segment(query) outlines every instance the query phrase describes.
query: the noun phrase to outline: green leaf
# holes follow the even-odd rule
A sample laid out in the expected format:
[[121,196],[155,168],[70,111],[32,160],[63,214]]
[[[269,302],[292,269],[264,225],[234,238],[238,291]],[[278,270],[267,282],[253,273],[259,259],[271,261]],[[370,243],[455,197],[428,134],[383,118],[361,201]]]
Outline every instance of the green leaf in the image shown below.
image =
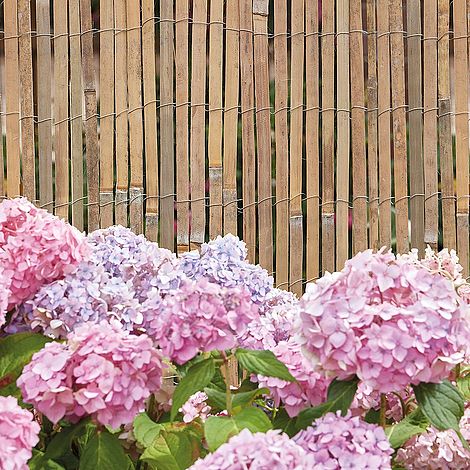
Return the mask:
[[413,388],[417,401],[421,408],[424,414],[435,427],[440,430],[452,429],[459,433],[459,424],[464,412],[464,400],[459,390],[448,381],[444,381],[440,384],[426,383],[421,383]]
[[28,332],[11,335],[0,339],[0,395],[6,396],[11,395],[19,397],[20,393],[16,385],[16,381],[26,364],[29,363],[33,354],[43,348],[45,344],[51,340],[40,334]]
[[208,447],[210,451],[214,451],[233,436],[238,434],[241,430],[246,428],[253,432],[265,432],[273,427],[269,419],[261,409],[253,407],[244,409],[238,414],[231,417],[209,417],[206,421],[204,425],[205,436]]
[[33,457],[29,460],[28,464],[29,470],[66,470],[63,466],[54,461],[50,459],[44,459],[44,453],[33,448]]
[[409,439],[413,436],[425,432],[429,425],[430,424],[419,407],[407,416],[400,422],[385,429],[385,433],[390,441],[391,446],[395,449],[400,447]]
[[176,388],[172,399],[171,418],[173,421],[182,405],[188,400],[190,396],[199,391],[204,389],[210,382],[215,373],[215,363],[213,358],[209,358],[200,362],[199,362],[191,367]]
[[297,429],[295,425],[295,418],[291,418],[283,407],[276,415],[273,421],[273,429],[279,429],[286,433],[289,437],[293,437],[297,433]]
[[162,431],[150,447],[145,450],[141,457],[143,461],[148,463],[153,469],[164,470],[184,470],[191,466],[194,462],[201,454],[201,450],[200,441],[192,433],[184,431],[178,432],[172,432]]
[[251,391],[245,392],[237,393],[233,395],[232,404],[233,408],[251,406],[254,400],[258,397],[263,395],[267,395],[271,392],[266,388],[260,388]]
[[160,433],[164,427],[160,424],[155,423],[146,413],[142,413],[137,415],[134,421],[133,432],[136,439],[139,444],[145,448],[149,447],[153,443]]
[[290,382],[296,381],[284,364],[278,360],[274,354],[270,351],[261,351],[255,350],[237,349],[236,353],[235,353],[240,365],[248,371],[254,373],[269,377],[275,377]]
[[207,403],[213,408],[217,408],[221,410],[226,409],[226,393],[214,388],[210,387],[206,387],[204,390],[208,397]]
[[457,382],[457,387],[463,396],[466,401],[470,400],[470,376],[468,375],[466,376],[458,379]]
[[81,456],[79,470],[113,469],[119,470],[120,469],[127,470],[129,467],[129,462],[125,453],[116,435],[111,434],[107,431],[97,432],[94,437],[89,440]]

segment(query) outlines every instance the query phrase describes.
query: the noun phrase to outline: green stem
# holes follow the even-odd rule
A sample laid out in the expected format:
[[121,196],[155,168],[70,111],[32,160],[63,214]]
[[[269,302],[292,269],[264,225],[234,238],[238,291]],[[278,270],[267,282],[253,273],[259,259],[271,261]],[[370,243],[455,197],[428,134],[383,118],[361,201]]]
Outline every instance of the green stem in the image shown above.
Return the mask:
[[386,413],[387,401],[386,396],[383,392],[380,397],[380,406],[379,423],[384,429],[386,425]]
[[229,359],[226,355],[224,351],[223,353],[223,357],[224,359],[223,366],[225,373],[225,378],[224,376],[226,387],[226,402],[227,412],[229,416],[232,414],[232,402],[230,386],[229,373],[230,375],[229,366]]
[[459,379],[460,378],[461,370],[461,364],[457,364],[455,368],[455,380]]
[[147,412],[148,416],[152,419],[154,419],[155,413],[156,403],[155,396],[154,394],[150,394],[152,395],[150,396],[147,408]]

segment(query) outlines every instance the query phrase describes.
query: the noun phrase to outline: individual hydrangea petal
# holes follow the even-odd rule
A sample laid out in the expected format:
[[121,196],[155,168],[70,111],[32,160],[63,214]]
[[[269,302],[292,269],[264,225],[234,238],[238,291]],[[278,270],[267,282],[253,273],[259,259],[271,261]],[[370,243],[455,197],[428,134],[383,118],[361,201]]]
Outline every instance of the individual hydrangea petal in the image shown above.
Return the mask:
[[203,392],[195,392],[179,410],[183,415],[183,421],[188,424],[198,418],[205,422],[210,413],[211,408],[206,402],[208,398],[207,394]]
[[309,284],[301,301],[301,310],[297,324],[298,338],[306,354],[329,374],[345,380],[356,374],[373,391],[384,393],[403,390],[408,385],[423,382],[438,382],[447,377],[452,368],[463,360],[470,341],[470,325],[466,308],[459,299],[451,282],[443,277],[415,264],[405,257],[395,258],[393,254],[382,250],[376,253],[369,250],[357,255],[347,262],[341,272],[325,275],[315,284]]
[[6,397],[0,396],[0,468],[7,470],[28,470],[27,462],[32,457],[32,449],[39,441],[40,426],[34,419],[32,413],[20,407],[15,397],[8,396]]
[[391,469],[391,458],[393,451],[383,429],[379,426],[362,421],[359,417],[342,416],[339,410],[336,414],[330,413],[314,421],[313,425],[294,436],[293,440],[313,456],[315,468],[332,470],[349,469],[386,470]]
[[213,453],[208,455],[203,459],[199,459],[188,470],[244,470],[248,469],[259,470],[312,470],[315,459],[286,435],[277,430],[272,430],[265,433],[257,433],[253,434],[247,429],[245,429],[221,446]]
[[97,324],[89,323],[82,325],[69,335],[66,343],[51,342],[33,356],[32,360],[24,369],[17,382],[21,390],[25,401],[32,404],[55,424],[64,417],[74,422],[86,415],[91,415],[98,423],[116,428],[123,424],[131,423],[136,415],[145,409],[145,400],[154,392],[160,390],[162,379],[162,364],[160,355],[155,349],[151,340],[145,335],[136,336],[127,334],[120,327],[104,322]]

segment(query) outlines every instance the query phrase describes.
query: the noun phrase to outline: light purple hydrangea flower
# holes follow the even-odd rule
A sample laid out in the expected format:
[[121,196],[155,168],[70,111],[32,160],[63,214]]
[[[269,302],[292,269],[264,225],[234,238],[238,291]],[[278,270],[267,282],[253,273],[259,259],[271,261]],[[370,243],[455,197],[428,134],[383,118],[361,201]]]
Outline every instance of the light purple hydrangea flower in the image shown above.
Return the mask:
[[199,391],[192,395],[187,401],[179,410],[183,415],[183,421],[188,424],[198,418],[205,422],[210,413],[211,408],[206,402],[208,398],[207,394],[203,392]]
[[393,451],[383,429],[376,425],[364,422],[358,417],[352,417],[348,415],[342,418],[340,410],[336,414],[328,413],[315,421],[312,426],[302,431],[292,439],[314,457],[314,468],[332,470],[340,469],[385,470],[391,469],[391,458]]
[[245,470],[249,469],[256,470],[313,470],[315,459],[286,435],[277,430],[272,430],[265,433],[257,433],[253,434],[247,429],[245,429],[221,446],[213,453],[208,455],[203,459],[198,459],[188,470]]
[[4,470],[28,470],[27,462],[32,457],[32,449],[39,441],[40,426],[34,419],[32,413],[22,408],[18,404],[16,398],[9,396],[6,397],[0,396],[0,468]]
[[86,323],[70,334],[66,343],[51,342],[33,356],[32,361],[26,366],[17,382],[25,401],[32,404],[55,424],[64,417],[74,422],[86,415],[90,415],[99,423],[116,428],[123,424],[131,423],[136,415],[145,409],[145,400],[154,392],[160,390],[162,379],[162,364],[160,355],[154,347],[151,340],[145,335],[136,336],[127,334],[119,327],[103,322],[98,324]]
[[341,272],[326,275],[314,284],[309,284],[301,301],[301,310],[297,327],[304,352],[327,372],[344,380],[356,375],[374,390],[384,393],[401,390],[408,385],[423,382],[439,382],[446,377],[454,366],[462,361],[470,338],[470,325],[467,312],[449,281],[402,258],[396,259],[392,253],[383,251],[376,253],[369,250],[357,255],[347,262]]

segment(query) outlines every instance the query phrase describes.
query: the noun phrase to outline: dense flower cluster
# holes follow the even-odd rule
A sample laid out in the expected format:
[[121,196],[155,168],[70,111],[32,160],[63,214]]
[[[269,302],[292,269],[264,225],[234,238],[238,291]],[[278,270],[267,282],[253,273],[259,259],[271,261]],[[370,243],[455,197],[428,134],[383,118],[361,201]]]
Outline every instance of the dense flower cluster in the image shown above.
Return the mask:
[[221,446],[213,453],[195,462],[188,470],[243,470],[247,469],[266,470],[309,470],[314,468],[315,458],[298,445],[285,434],[272,430],[265,433],[257,433],[253,434],[247,429],[243,429],[239,435],[233,437],[226,443]]
[[30,298],[45,284],[61,278],[74,270],[76,265],[82,260],[88,249],[84,236],[75,228],[45,210],[37,208],[24,198],[19,198],[3,201],[0,205],[0,264],[11,279],[9,290],[8,310]]
[[196,251],[183,253],[180,258],[180,266],[183,272],[191,279],[207,278],[211,282],[216,283],[224,287],[233,287],[242,286],[249,290],[253,301],[261,304],[273,288],[273,278],[269,276],[266,270],[257,265],[250,264],[247,260],[247,252],[245,243],[240,241],[238,237],[229,234],[223,237],[219,236],[215,239],[202,245],[200,253]]
[[7,311],[9,299],[11,292],[10,290],[11,278],[5,271],[1,265],[0,268],[0,328],[5,322],[5,314]]
[[212,408],[205,402],[208,398],[207,394],[203,392],[195,392],[179,410],[183,415],[183,421],[188,424],[198,418],[202,420],[206,420]]
[[335,413],[328,413],[314,422],[312,426],[302,431],[293,438],[296,443],[302,447],[313,456],[315,467],[331,470],[340,469],[355,469],[384,470],[391,469],[391,457],[393,451],[383,429],[377,425],[366,423],[359,418],[350,416],[342,417],[340,412]]
[[382,393],[401,390],[408,385],[423,382],[437,382],[446,377],[454,365],[462,361],[466,346],[470,341],[470,329],[465,308],[461,305],[451,283],[443,277],[435,275],[403,258],[396,259],[392,253],[381,251],[375,254],[370,249],[347,261],[342,272],[326,275],[314,284],[309,284],[301,302],[301,310],[298,323],[299,339],[306,353],[313,359],[318,361],[322,368],[341,379],[347,379],[356,374],[365,384]]
[[277,378],[258,375],[257,378],[260,387],[267,387],[270,391],[276,407],[282,402],[285,406],[287,413],[292,417],[297,416],[300,411],[308,406],[315,406],[326,400],[326,394],[329,381],[325,376],[314,370],[311,364],[302,354],[299,345],[293,341],[282,341],[272,351],[281,362],[285,364],[297,382],[287,382]]
[[[470,460],[470,451],[464,447],[461,441],[454,430],[439,431],[431,426],[427,431],[420,435],[411,438],[405,446],[397,451],[397,461],[408,470],[420,470],[424,468],[431,470],[460,470],[468,468]],[[463,436],[467,441],[470,440],[470,407],[465,412],[460,422],[460,428]]]
[[182,364],[193,358],[198,352],[205,351],[230,349],[237,344],[237,334],[243,334],[248,324],[258,316],[258,308],[251,302],[249,294],[242,288],[226,289],[203,278],[197,281],[187,280],[183,281],[179,289],[165,296],[154,317],[147,327],[147,331],[161,348],[164,354],[177,364]]
[[138,336],[128,335],[119,327],[104,322],[97,324],[85,324],[69,335],[67,343],[52,342],[47,344],[44,348],[33,356],[32,360],[24,369],[18,381],[24,400],[33,405],[55,423],[65,416],[73,422],[85,415],[92,415],[97,422],[115,427],[132,422],[135,416],[144,409],[144,403],[151,393],[160,389],[162,377],[162,364],[159,354],[153,347],[152,341],[145,335]]
[[27,464],[32,455],[32,448],[38,443],[39,439],[38,435],[40,430],[39,424],[33,420],[33,415],[28,411],[19,406],[16,399],[10,396],[6,397],[0,396],[0,468],[4,470],[26,470],[29,468]]

